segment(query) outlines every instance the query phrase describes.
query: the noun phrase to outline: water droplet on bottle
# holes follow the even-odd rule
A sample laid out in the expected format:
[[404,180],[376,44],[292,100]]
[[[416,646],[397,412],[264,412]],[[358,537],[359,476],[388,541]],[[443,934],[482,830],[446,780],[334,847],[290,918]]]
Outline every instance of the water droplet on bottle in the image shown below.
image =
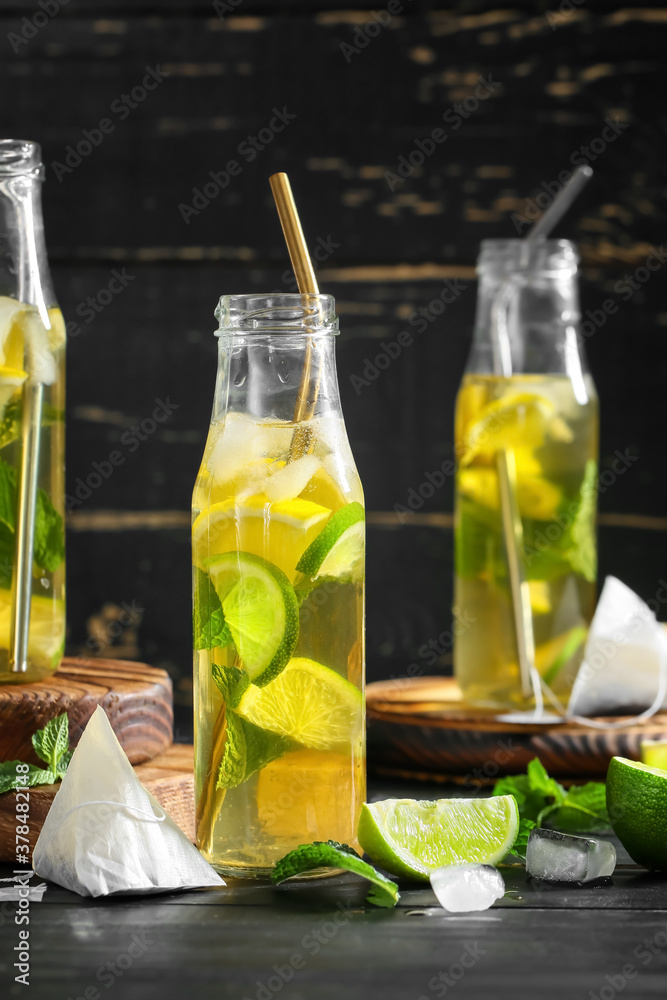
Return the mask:
[[238,371],[235,376],[233,380],[233,384],[237,387],[242,387],[246,381],[247,373],[243,371]]
[[290,374],[289,369],[282,368],[278,368],[277,373],[278,377],[282,384],[286,384],[289,380]]

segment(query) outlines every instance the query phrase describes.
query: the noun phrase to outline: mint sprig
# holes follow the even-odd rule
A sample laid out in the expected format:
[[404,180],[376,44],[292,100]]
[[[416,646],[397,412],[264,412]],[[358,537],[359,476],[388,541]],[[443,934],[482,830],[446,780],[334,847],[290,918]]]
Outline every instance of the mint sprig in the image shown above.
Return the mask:
[[12,790],[51,784],[61,780],[66,772],[73,752],[68,749],[69,743],[68,716],[65,713],[49,721],[43,729],[37,731],[32,738],[32,743],[36,753],[48,766],[45,770],[28,763],[28,772],[17,773],[16,767],[23,762],[16,760],[0,763],[0,794]]
[[325,842],[316,842],[298,847],[290,852],[277,862],[271,876],[271,881],[276,885],[289,878],[320,867],[332,867],[346,869],[369,880],[373,885],[366,899],[368,903],[387,908],[395,906],[399,898],[398,886],[367,863],[349,846],[329,840]]
[[233,641],[230,630],[226,624],[220,601],[209,575],[196,568],[194,586],[195,599],[193,615],[194,649],[202,649],[223,648],[233,645]]
[[[53,573],[62,563],[65,555],[65,545],[63,520],[46,492],[40,488],[37,492],[34,541],[34,561],[40,568]],[[16,479],[16,470],[0,457],[0,560],[6,558],[13,561],[15,546],[16,524],[16,513],[18,506],[18,495]]]
[[517,801],[521,820],[529,820],[539,827],[546,823],[553,829],[568,833],[587,833],[606,830],[611,826],[606,808],[604,783],[589,782],[581,786],[573,786],[568,790],[550,776],[536,757],[528,765],[526,774],[505,776],[497,780],[493,790],[494,795],[513,794]]

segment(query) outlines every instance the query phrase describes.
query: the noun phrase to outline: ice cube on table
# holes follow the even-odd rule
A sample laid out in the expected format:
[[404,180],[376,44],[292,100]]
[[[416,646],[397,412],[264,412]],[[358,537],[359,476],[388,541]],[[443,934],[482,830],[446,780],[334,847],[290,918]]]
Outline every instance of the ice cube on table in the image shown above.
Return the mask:
[[491,865],[479,864],[459,864],[441,867],[431,873],[430,880],[432,887],[441,906],[451,912],[460,913],[486,910],[498,899],[503,897],[505,890],[504,881],[499,871]]
[[588,882],[607,877],[613,874],[616,862],[616,852],[612,843],[594,838],[570,835],[547,829],[536,829],[530,832],[526,854],[526,872],[532,877],[546,881],[561,882]]

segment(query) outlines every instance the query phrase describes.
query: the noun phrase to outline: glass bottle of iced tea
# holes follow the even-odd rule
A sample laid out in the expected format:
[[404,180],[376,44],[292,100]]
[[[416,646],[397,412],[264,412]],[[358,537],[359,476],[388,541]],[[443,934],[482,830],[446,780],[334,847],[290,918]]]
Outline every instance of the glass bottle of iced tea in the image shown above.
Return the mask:
[[41,185],[44,175],[39,144],[22,140],[0,140],[0,682],[35,681],[43,678],[59,667],[65,642],[64,450],[65,326],[53,292],[45,248],[41,208]]
[[192,528],[197,844],[207,859],[223,874],[263,877],[285,853],[303,843],[329,839],[354,845],[360,809],[365,795],[364,659],[364,573],[365,527],[362,489],[349,446],[340,406],[334,352],[338,323],[331,295],[224,295],[218,307],[219,364],[211,426],[194,492]]
[[514,470],[512,487],[522,526],[521,564],[529,588],[536,666],[542,680],[561,701],[566,701],[579,664],[594,606],[597,564],[595,523],[598,480],[598,399],[587,368],[578,327],[577,252],[568,241],[487,240],[483,242],[479,263],[478,305],[472,348],[456,404],[455,441],[457,464],[455,515],[455,605],[466,623],[455,638],[454,671],[468,702],[489,708],[526,707],[521,687],[509,568],[504,539],[498,473],[499,454]]

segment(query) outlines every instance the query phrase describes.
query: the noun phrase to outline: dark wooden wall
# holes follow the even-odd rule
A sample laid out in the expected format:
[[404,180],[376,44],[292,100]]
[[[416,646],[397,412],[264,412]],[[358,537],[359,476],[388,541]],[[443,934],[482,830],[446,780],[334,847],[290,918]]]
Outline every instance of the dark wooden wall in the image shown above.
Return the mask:
[[[223,18],[207,3],[72,0],[35,31],[24,21],[42,9],[35,3],[1,2],[2,135],[31,137],[43,143],[48,180],[44,193],[48,244],[57,290],[69,328],[68,492],[118,449],[125,460],[69,516],[69,647],[138,657],[170,669],[181,705],[190,699],[189,501],[209,420],[216,362],[212,312],[220,293],[288,288],[286,255],[266,179],[275,169],[289,171],[311,246],[329,244],[320,272],[321,287],[336,296],[342,324],[337,356],[345,415],[368,501],[368,677],[402,675],[412,662],[429,672],[419,648],[451,625],[452,487],[450,479],[404,524],[393,510],[452,454],[454,395],[464,367],[475,303],[474,261],[481,238],[517,235],[511,215],[526,215],[535,196],[572,166],[571,156],[587,145],[596,178],[557,234],[577,239],[582,252],[582,305],[594,315],[587,347],[602,406],[602,466],[609,467],[617,449],[637,458],[600,497],[601,574],[614,572],[649,599],[667,574],[665,496],[666,270],[640,271],[665,235],[667,5],[564,0],[531,4],[407,2],[382,28],[364,3],[230,1]],[[393,192],[385,177],[439,126],[448,136]],[[242,168],[197,216],[178,209],[232,159]],[[366,386],[352,379],[405,328],[415,340]],[[408,325],[411,314],[439,297],[446,278],[458,294],[420,333]],[[269,127],[276,108],[296,117],[251,160],[243,141]],[[457,128],[442,115],[476,92],[482,78],[490,92]],[[108,122],[80,163],[64,156],[104,119]],[[163,80],[128,108],[121,96],[140,86],[150,67]],[[171,411],[141,442],[130,429],[150,419],[161,400]],[[114,269],[126,276],[126,286],[102,306]],[[599,149],[606,118],[619,122],[617,136]],[[608,298],[619,304],[612,316],[597,313]],[[618,282],[638,272],[631,297]],[[452,661],[445,636],[441,670]],[[88,297],[101,309],[90,318]]]

